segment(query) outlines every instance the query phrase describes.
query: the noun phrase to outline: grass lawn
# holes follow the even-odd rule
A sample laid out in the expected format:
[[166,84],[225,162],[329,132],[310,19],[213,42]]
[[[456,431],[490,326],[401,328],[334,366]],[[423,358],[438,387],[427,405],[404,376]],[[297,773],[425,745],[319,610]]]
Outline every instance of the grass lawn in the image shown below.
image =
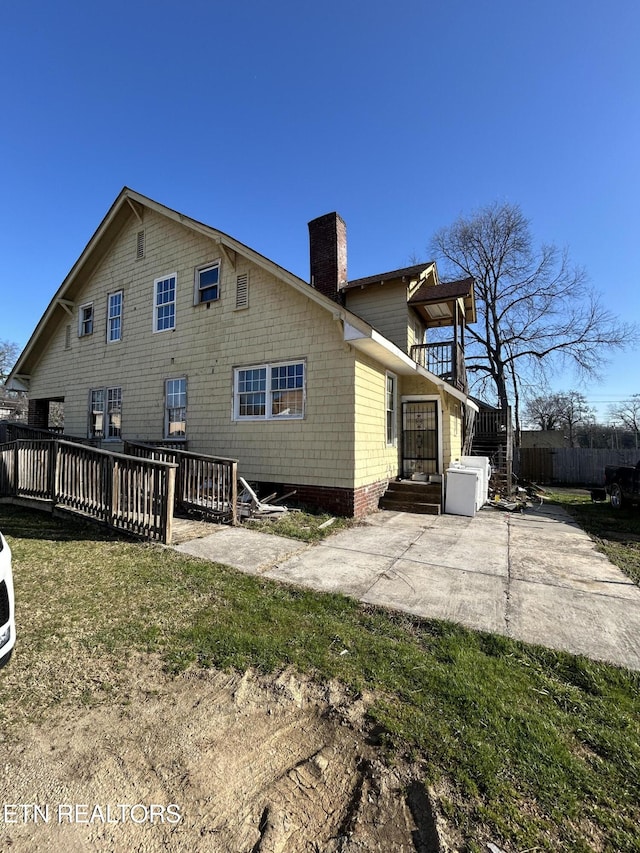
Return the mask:
[[441,622],[418,619],[364,606],[349,598],[283,586],[155,546],[115,540],[98,528],[9,507],[0,508],[0,527],[13,548],[19,634],[17,654],[24,677],[18,684],[0,674],[0,731],[18,737],[20,723],[40,720],[50,707],[108,701],[131,651],[160,653],[170,672],[193,666],[245,669],[249,666],[266,673],[293,666],[319,680],[338,678],[356,694],[364,690],[376,696],[370,711],[372,733],[390,759],[408,756],[421,767],[424,781],[435,789],[447,821],[466,842],[465,850],[485,853],[487,839],[509,851],[640,851],[640,674]]

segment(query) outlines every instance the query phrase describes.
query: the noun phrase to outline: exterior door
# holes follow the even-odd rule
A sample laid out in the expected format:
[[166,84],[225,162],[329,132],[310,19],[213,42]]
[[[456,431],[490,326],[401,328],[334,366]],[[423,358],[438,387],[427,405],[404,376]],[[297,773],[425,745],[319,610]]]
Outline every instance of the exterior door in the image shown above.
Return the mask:
[[402,403],[402,456],[403,477],[410,477],[414,474],[428,474],[439,473],[438,408],[438,404],[436,400],[410,401]]

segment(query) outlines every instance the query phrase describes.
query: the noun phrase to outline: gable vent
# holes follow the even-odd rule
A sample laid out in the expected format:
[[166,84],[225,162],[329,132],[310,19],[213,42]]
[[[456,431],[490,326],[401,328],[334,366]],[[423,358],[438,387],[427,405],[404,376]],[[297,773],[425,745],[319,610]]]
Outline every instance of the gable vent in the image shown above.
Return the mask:
[[142,230],[137,233],[136,255],[136,259],[140,259],[144,258],[145,252],[145,232],[146,231]]
[[243,308],[248,307],[248,274],[246,273],[237,276],[236,285],[236,308]]
[[71,325],[67,323],[65,330],[65,350],[69,350],[71,347]]

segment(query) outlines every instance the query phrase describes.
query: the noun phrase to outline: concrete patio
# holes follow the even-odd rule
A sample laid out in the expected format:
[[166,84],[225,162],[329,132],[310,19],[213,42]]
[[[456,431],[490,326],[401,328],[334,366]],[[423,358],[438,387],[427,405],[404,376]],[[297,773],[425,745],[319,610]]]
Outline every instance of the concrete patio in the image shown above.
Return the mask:
[[218,527],[213,534],[175,546],[178,551],[233,566],[243,571],[328,592],[341,592],[371,604],[392,608],[429,618],[447,619],[474,629],[492,632],[640,670],[640,588],[597,551],[592,541],[560,507],[543,505],[520,513],[508,513],[486,506],[473,518],[452,515],[430,516],[381,511],[372,515],[362,524],[338,533],[315,546],[242,528]]

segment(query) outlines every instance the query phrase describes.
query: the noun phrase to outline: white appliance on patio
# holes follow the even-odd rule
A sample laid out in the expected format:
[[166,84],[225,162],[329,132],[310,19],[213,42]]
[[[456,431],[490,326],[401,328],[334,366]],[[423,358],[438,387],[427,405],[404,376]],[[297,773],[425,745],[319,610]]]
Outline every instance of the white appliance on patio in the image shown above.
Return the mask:
[[482,456],[461,456],[459,462],[464,467],[477,469],[480,473],[478,484],[476,507],[477,512],[488,500],[489,481],[491,474],[490,457]]
[[446,472],[446,482],[445,513],[473,517],[476,513],[480,475],[479,469],[474,467],[465,467],[455,462]]

